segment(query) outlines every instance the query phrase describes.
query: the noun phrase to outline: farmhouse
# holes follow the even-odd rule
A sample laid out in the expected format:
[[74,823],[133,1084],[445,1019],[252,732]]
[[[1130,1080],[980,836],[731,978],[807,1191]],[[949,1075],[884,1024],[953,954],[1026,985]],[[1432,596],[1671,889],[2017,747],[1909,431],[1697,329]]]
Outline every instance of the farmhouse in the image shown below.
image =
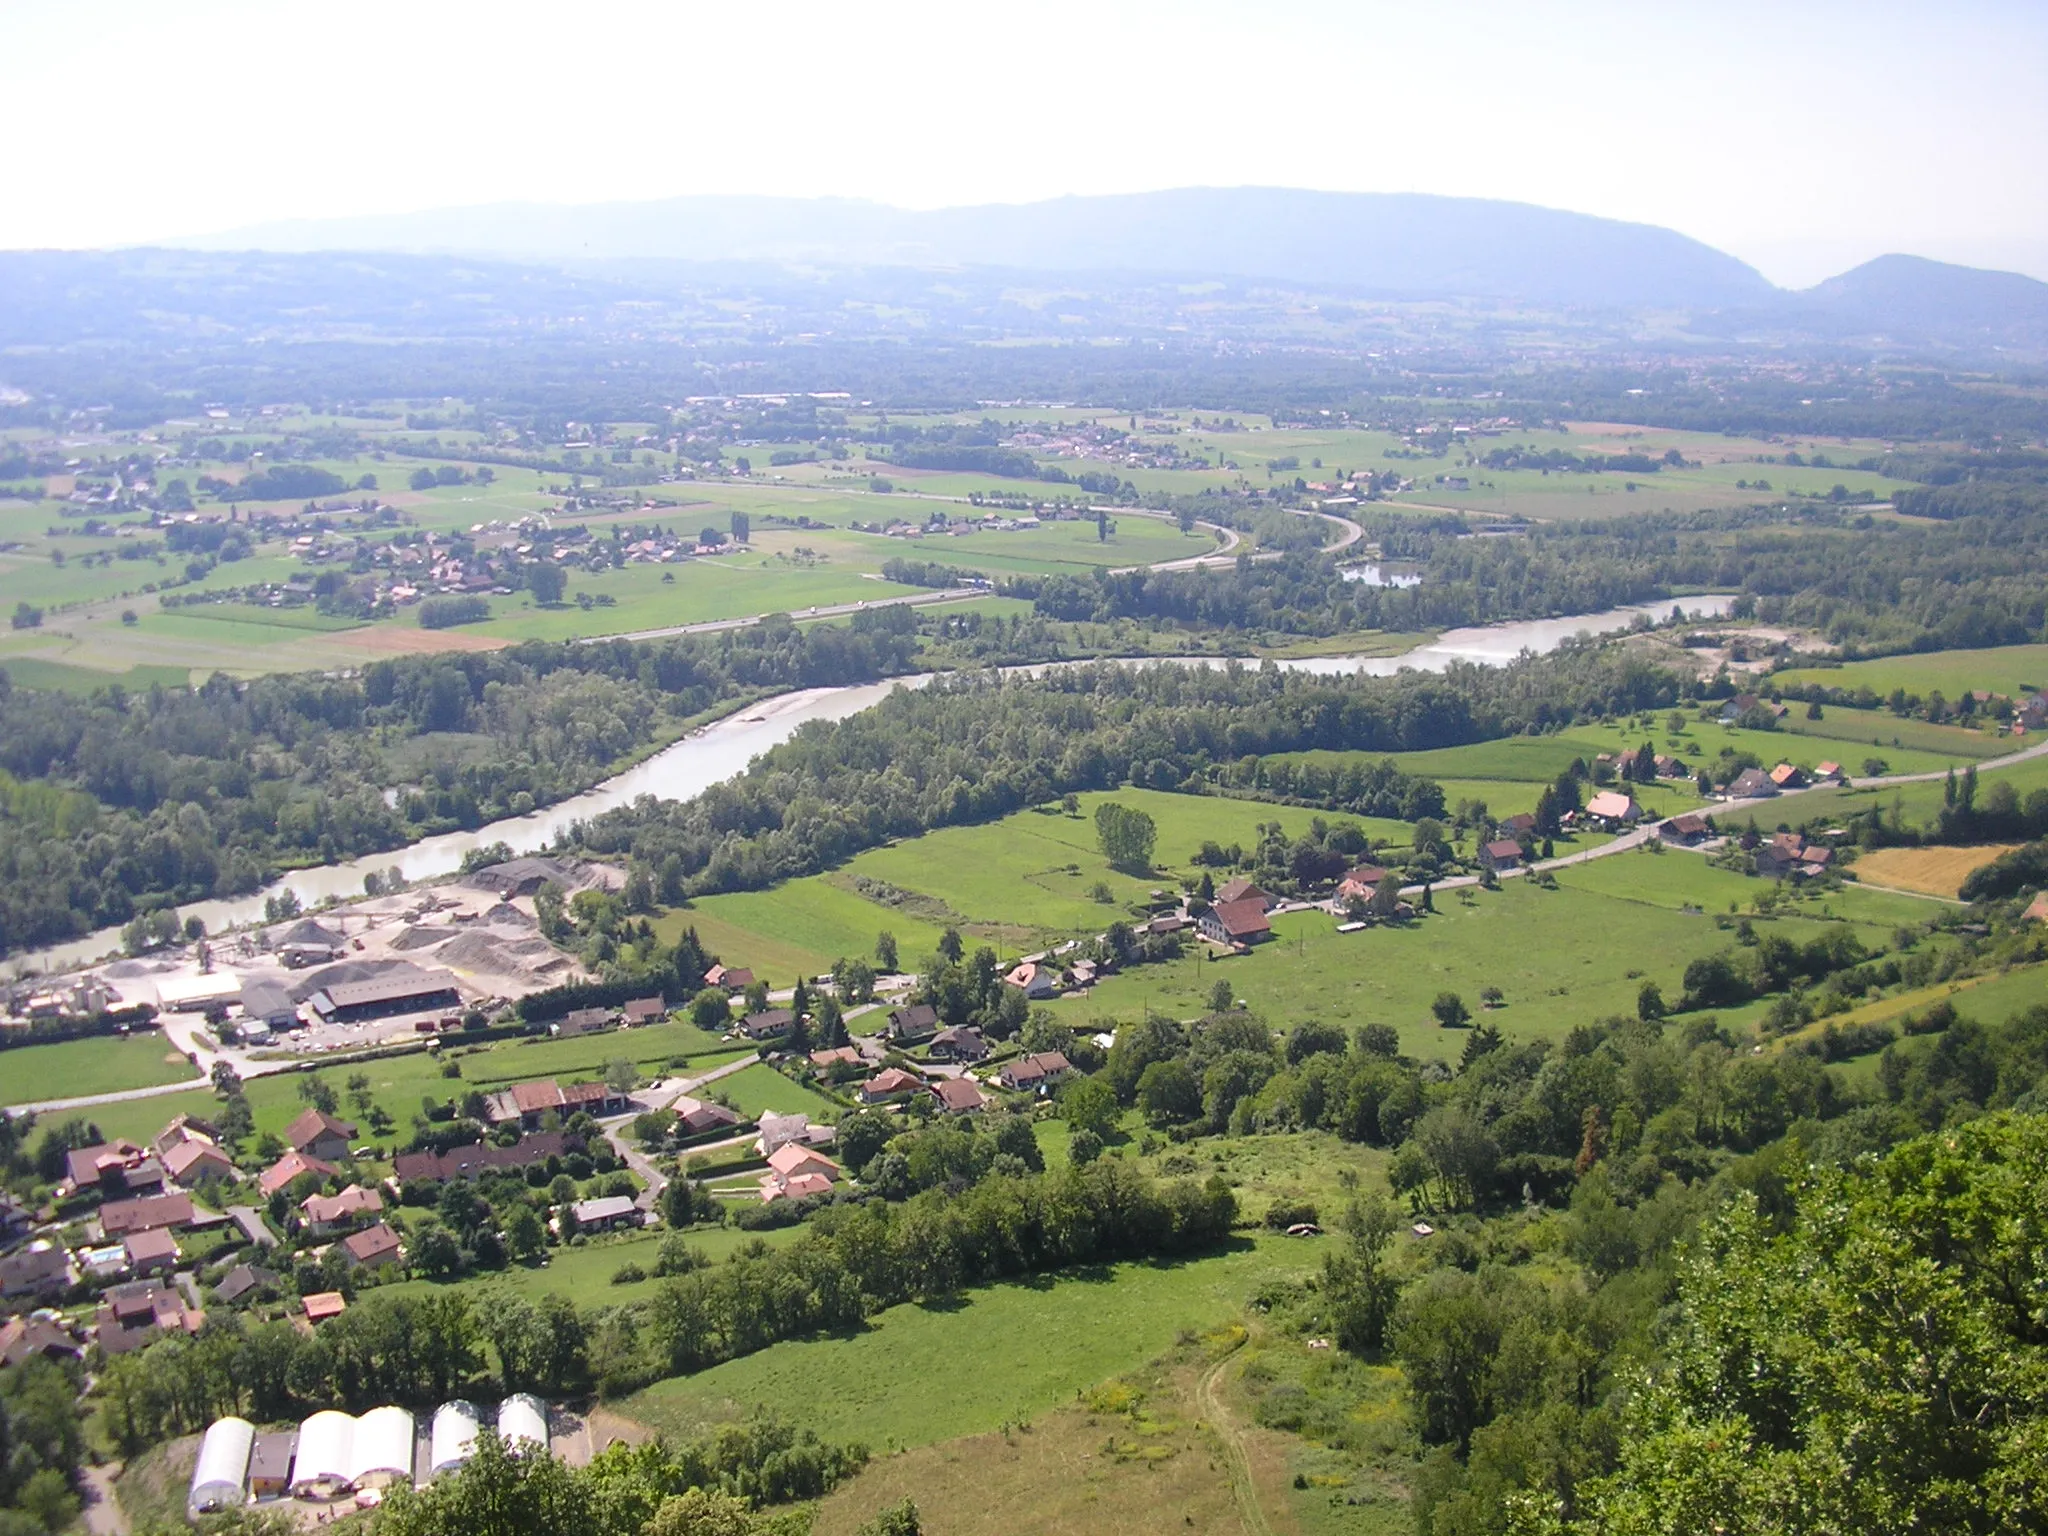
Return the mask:
[[564,1088],[551,1079],[519,1083],[486,1097],[485,1120],[494,1125],[517,1123],[528,1131],[537,1130],[549,1114],[565,1119],[580,1112],[602,1115],[624,1112],[632,1106],[627,1096],[601,1082],[572,1084]]
[[862,1084],[859,1095],[862,1102],[868,1104],[900,1101],[924,1089],[924,1081],[913,1073],[894,1067],[885,1069]]
[[634,1197],[629,1195],[615,1195],[577,1201],[572,1208],[576,1229],[584,1231],[607,1231],[643,1224],[643,1217],[636,1204]]
[[562,1018],[557,1026],[556,1033],[561,1037],[570,1037],[604,1030],[610,1027],[614,1017],[608,1008],[595,1007],[572,1010]]
[[168,1229],[158,1228],[128,1233],[123,1242],[129,1268],[137,1276],[171,1272],[175,1269],[181,1253],[174,1235]]
[[677,1119],[677,1132],[684,1136],[699,1136],[730,1129],[743,1123],[742,1117],[735,1111],[721,1104],[683,1096],[672,1106]]
[[1214,901],[1217,906],[1244,901],[1256,901],[1262,912],[1270,908],[1273,898],[1248,877],[1236,877],[1226,883],[1216,891]]
[[358,1186],[350,1186],[334,1195],[312,1194],[302,1201],[300,1209],[314,1237],[330,1236],[352,1225],[361,1218],[382,1214],[384,1207],[383,1200],[376,1190]]
[[1340,900],[1358,899],[1369,900],[1377,887],[1387,876],[1388,872],[1385,868],[1374,864],[1362,864],[1347,871],[1338,884],[1336,894]]
[[1793,764],[1781,762],[1770,770],[1770,779],[1775,786],[1782,791],[1805,787],[1807,781],[1803,771]]
[[1847,782],[1847,774],[1840,764],[1832,761],[1823,761],[1817,764],[1811,777],[1815,784],[1839,785]]
[[1227,902],[1219,902],[1199,917],[1198,922],[1204,936],[1216,942],[1233,945],[1255,943],[1270,936],[1271,926],[1265,902],[1257,897]]
[[141,1147],[127,1140],[117,1140],[112,1143],[70,1151],[65,1155],[69,1182],[76,1191],[99,1190],[103,1193],[133,1193],[161,1188],[164,1176],[161,1164]]
[[739,1031],[749,1039],[760,1040],[772,1039],[788,1034],[794,1026],[795,1015],[789,1009],[769,1009],[747,1015],[740,1020]]
[[267,1198],[287,1187],[304,1174],[322,1180],[338,1176],[339,1168],[324,1159],[293,1151],[286,1154],[259,1176],[258,1187]]
[[124,1237],[129,1233],[190,1225],[195,1217],[191,1198],[182,1192],[120,1201],[102,1207],[99,1218],[102,1230],[109,1239]]
[[1497,873],[1520,869],[1523,855],[1520,844],[1512,840],[1502,839],[1485,843],[1480,850],[1480,862],[1483,867]]
[[51,1294],[67,1289],[74,1281],[69,1254],[61,1244],[38,1240],[22,1250],[0,1259],[0,1297],[9,1298]]
[[984,1060],[989,1053],[989,1047],[980,1030],[970,1026],[958,1026],[943,1030],[932,1038],[928,1053],[933,1060],[969,1063]]
[[394,1162],[394,1174],[401,1184],[416,1182],[426,1183],[458,1178],[473,1180],[486,1170],[522,1170],[581,1147],[581,1142],[557,1132],[527,1133],[511,1146],[500,1146],[479,1142],[437,1153],[430,1151],[398,1154]]
[[1779,793],[1778,787],[1768,775],[1758,768],[1747,768],[1728,784],[1725,792],[1727,799],[1738,800],[1773,797]]
[[181,1331],[196,1334],[205,1322],[203,1313],[187,1306],[177,1290],[154,1281],[140,1281],[114,1287],[103,1295],[95,1320],[95,1337],[105,1354],[123,1354],[145,1344],[157,1332]]
[[400,1256],[401,1245],[398,1236],[389,1226],[380,1222],[344,1238],[339,1245],[345,1262],[352,1268],[372,1268],[396,1262]]
[[1658,832],[1662,840],[1685,846],[1696,846],[1712,835],[1711,821],[1701,813],[1683,813],[1664,822]]
[[65,1328],[44,1317],[14,1317],[0,1323],[0,1365],[17,1366],[37,1356],[50,1360],[77,1359],[82,1352],[77,1342]]
[[1502,836],[1518,840],[1533,835],[1536,829],[1536,819],[1533,813],[1520,813],[1501,819],[1497,826]]
[[730,994],[738,994],[754,983],[754,974],[750,969],[727,967],[721,964],[714,964],[706,974],[706,982],[708,986],[719,988]]
[[1616,791],[1602,791],[1593,795],[1586,805],[1585,812],[1587,817],[1612,829],[1632,824],[1641,816],[1641,809],[1629,794]]
[[1052,998],[1057,990],[1056,974],[1050,966],[1038,962],[1026,961],[1013,968],[1004,978],[1005,984],[1019,989],[1028,998],[1035,1000]]
[[284,1137],[293,1149],[308,1158],[323,1160],[339,1160],[347,1158],[358,1129],[355,1123],[342,1121],[325,1111],[309,1108],[290,1123]]
[[927,1003],[916,1003],[890,1010],[884,1033],[891,1041],[902,1044],[912,1044],[931,1037],[940,1026],[936,1008]]
[[813,1124],[803,1112],[763,1111],[757,1122],[758,1134],[754,1143],[756,1150],[765,1156],[773,1153],[783,1146],[794,1143],[809,1146],[825,1145],[837,1139],[835,1127]]
[[950,1114],[977,1113],[986,1106],[987,1099],[978,1086],[969,1078],[961,1076],[940,1079],[931,1086],[931,1090],[942,1112]]
[[234,1163],[214,1143],[196,1138],[177,1144],[164,1158],[165,1169],[175,1183],[189,1190],[217,1180],[234,1177],[236,1172]]
[[1045,1052],[1022,1056],[1005,1064],[998,1072],[998,1081],[1004,1088],[1016,1091],[1043,1092],[1069,1076],[1073,1069],[1065,1054],[1058,1052]]

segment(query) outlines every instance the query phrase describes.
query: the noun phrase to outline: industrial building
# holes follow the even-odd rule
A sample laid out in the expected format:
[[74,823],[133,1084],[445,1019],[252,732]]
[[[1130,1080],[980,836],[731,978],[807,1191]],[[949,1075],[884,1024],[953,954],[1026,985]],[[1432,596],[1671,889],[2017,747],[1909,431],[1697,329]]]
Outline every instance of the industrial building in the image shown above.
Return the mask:
[[245,1484],[255,1436],[254,1425],[238,1417],[227,1417],[213,1422],[202,1439],[188,1499],[188,1509],[194,1514],[213,1513],[241,1505],[246,1501]]
[[506,1399],[499,1407],[496,1428],[499,1436],[509,1450],[517,1452],[523,1443],[545,1450],[549,1447],[548,1408],[542,1400],[530,1394],[517,1394]]
[[283,1496],[328,1502],[354,1493],[364,1505],[392,1484],[454,1474],[470,1459],[485,1425],[491,1425],[509,1452],[546,1451],[550,1446],[548,1405],[533,1394],[518,1394],[503,1400],[492,1415],[471,1401],[456,1399],[442,1404],[430,1418],[422,1444],[421,1427],[410,1410],[390,1405],[370,1409],[358,1417],[327,1409],[309,1416],[297,1429],[258,1433],[249,1422],[234,1416],[215,1421],[203,1438],[188,1500],[193,1514],[217,1512],[255,1500]]
[[306,1001],[322,1022],[353,1022],[414,1012],[460,1008],[461,1000],[456,977],[444,968],[403,971],[362,981],[337,982],[313,992]]
[[430,1471],[437,1478],[458,1469],[473,1453],[481,1422],[479,1411],[474,1403],[464,1400],[456,1400],[444,1404],[436,1411],[431,1422]]

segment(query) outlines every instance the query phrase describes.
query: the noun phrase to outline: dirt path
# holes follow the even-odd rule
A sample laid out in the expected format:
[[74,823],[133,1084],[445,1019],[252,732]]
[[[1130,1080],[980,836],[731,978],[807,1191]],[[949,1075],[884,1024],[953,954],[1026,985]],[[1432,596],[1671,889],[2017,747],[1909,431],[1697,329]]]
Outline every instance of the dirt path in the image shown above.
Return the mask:
[[120,1462],[82,1467],[79,1473],[84,1495],[82,1521],[90,1536],[128,1536],[130,1523],[114,1492],[113,1481],[122,1468]]
[[1198,1389],[1198,1401],[1205,1419],[1215,1431],[1223,1448],[1225,1466],[1247,1532],[1252,1536],[1275,1536],[1261,1506],[1243,1435],[1222,1398],[1220,1388],[1224,1374],[1241,1347],[1241,1342],[1202,1375]]

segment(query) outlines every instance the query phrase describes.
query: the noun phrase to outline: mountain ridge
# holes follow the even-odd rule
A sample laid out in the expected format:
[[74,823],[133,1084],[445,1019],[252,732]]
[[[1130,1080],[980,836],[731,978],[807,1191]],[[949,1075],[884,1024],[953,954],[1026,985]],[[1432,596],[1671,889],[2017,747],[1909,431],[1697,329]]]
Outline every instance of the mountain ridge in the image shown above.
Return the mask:
[[1672,230],[1514,202],[1405,193],[1332,193],[1273,187],[1197,188],[919,211],[845,199],[694,197],[584,205],[506,203],[358,219],[287,221],[165,243],[185,249],[374,250],[549,261],[656,259],[1010,268],[1040,272],[1177,274],[1301,284],[1388,298],[1463,297],[1603,308],[1713,307],[1763,301],[1776,290],[1748,264]]

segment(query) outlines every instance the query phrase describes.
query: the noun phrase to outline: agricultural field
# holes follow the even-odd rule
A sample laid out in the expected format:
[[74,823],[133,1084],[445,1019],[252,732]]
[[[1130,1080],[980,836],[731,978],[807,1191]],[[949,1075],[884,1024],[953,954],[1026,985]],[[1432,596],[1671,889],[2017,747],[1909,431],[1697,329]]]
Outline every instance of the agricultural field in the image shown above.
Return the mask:
[[1858,882],[1869,887],[1898,889],[1948,899],[1957,898],[1962,883],[1973,871],[2003,855],[2016,845],[1982,845],[1961,847],[1886,848],[1860,853],[1853,867]]
[[[1227,978],[1238,998],[1279,1027],[1312,1018],[1349,1027],[1377,1021],[1395,1025],[1405,1054],[1454,1061],[1463,1049],[1464,1033],[1438,1028],[1429,1009],[1438,992],[1452,990],[1479,1016],[1481,987],[1500,987],[1504,1005],[1482,1015],[1512,1039],[1557,1038],[1573,1027],[1610,1014],[1633,1014],[1642,980],[1654,980],[1675,1004],[1685,964],[1735,942],[1714,916],[1750,906],[1767,884],[1711,866],[1696,854],[1635,852],[1558,871],[1556,891],[1512,880],[1498,891],[1440,892],[1434,913],[1402,926],[1340,935],[1327,915],[1314,912],[1283,915],[1274,922],[1275,938],[1242,957],[1214,961],[1203,953],[1167,964],[1135,967],[1053,1007],[1077,1029],[1097,1019],[1130,1018],[1154,1008],[1183,1018],[1202,1013],[1214,982]],[[1852,888],[1798,901],[1787,915],[1767,920],[1774,930],[1803,943],[1832,921],[1848,921],[1871,949],[1889,947],[1894,929],[1929,915],[1924,900]]]
[[1900,718],[1884,711],[1827,706],[1820,721],[1805,718],[1803,710],[1795,705],[1779,723],[1778,732],[1817,739],[1803,748],[1806,753],[1828,752],[1822,741],[1837,741],[1845,746],[1839,757],[1852,772],[1866,755],[1877,755],[1889,763],[1898,758],[1892,772],[1922,771],[1904,764],[1932,758],[1960,766],[1972,759],[1999,755],[2014,749],[2015,741],[1989,730]]
[[[902,1304],[875,1316],[865,1328],[842,1336],[787,1342],[692,1375],[659,1382],[620,1404],[620,1412],[678,1438],[765,1404],[834,1439],[859,1439],[882,1454],[1034,1420],[1081,1392],[1163,1355],[1182,1331],[1200,1332],[1232,1318],[1261,1285],[1306,1274],[1322,1257],[1318,1244],[1263,1235],[1238,1241],[1229,1252],[1176,1262],[1120,1263],[973,1289],[947,1304]],[[962,1368],[1000,1350],[1001,1369]],[[918,1384],[915,1391],[879,1391],[887,1382]]]
[[125,1037],[86,1039],[12,1048],[0,1053],[0,1106],[109,1093],[193,1080],[196,1074],[189,1060],[159,1031],[147,1030]]
[[1796,669],[1776,674],[1773,680],[1786,689],[1817,683],[1829,688],[1855,689],[1865,687],[1884,697],[1899,689],[1924,698],[1939,690],[1951,702],[1970,690],[1983,690],[2018,698],[2024,693],[2048,687],[2048,645],[2038,644],[1970,650],[1953,650],[1849,662],[1837,667]]

